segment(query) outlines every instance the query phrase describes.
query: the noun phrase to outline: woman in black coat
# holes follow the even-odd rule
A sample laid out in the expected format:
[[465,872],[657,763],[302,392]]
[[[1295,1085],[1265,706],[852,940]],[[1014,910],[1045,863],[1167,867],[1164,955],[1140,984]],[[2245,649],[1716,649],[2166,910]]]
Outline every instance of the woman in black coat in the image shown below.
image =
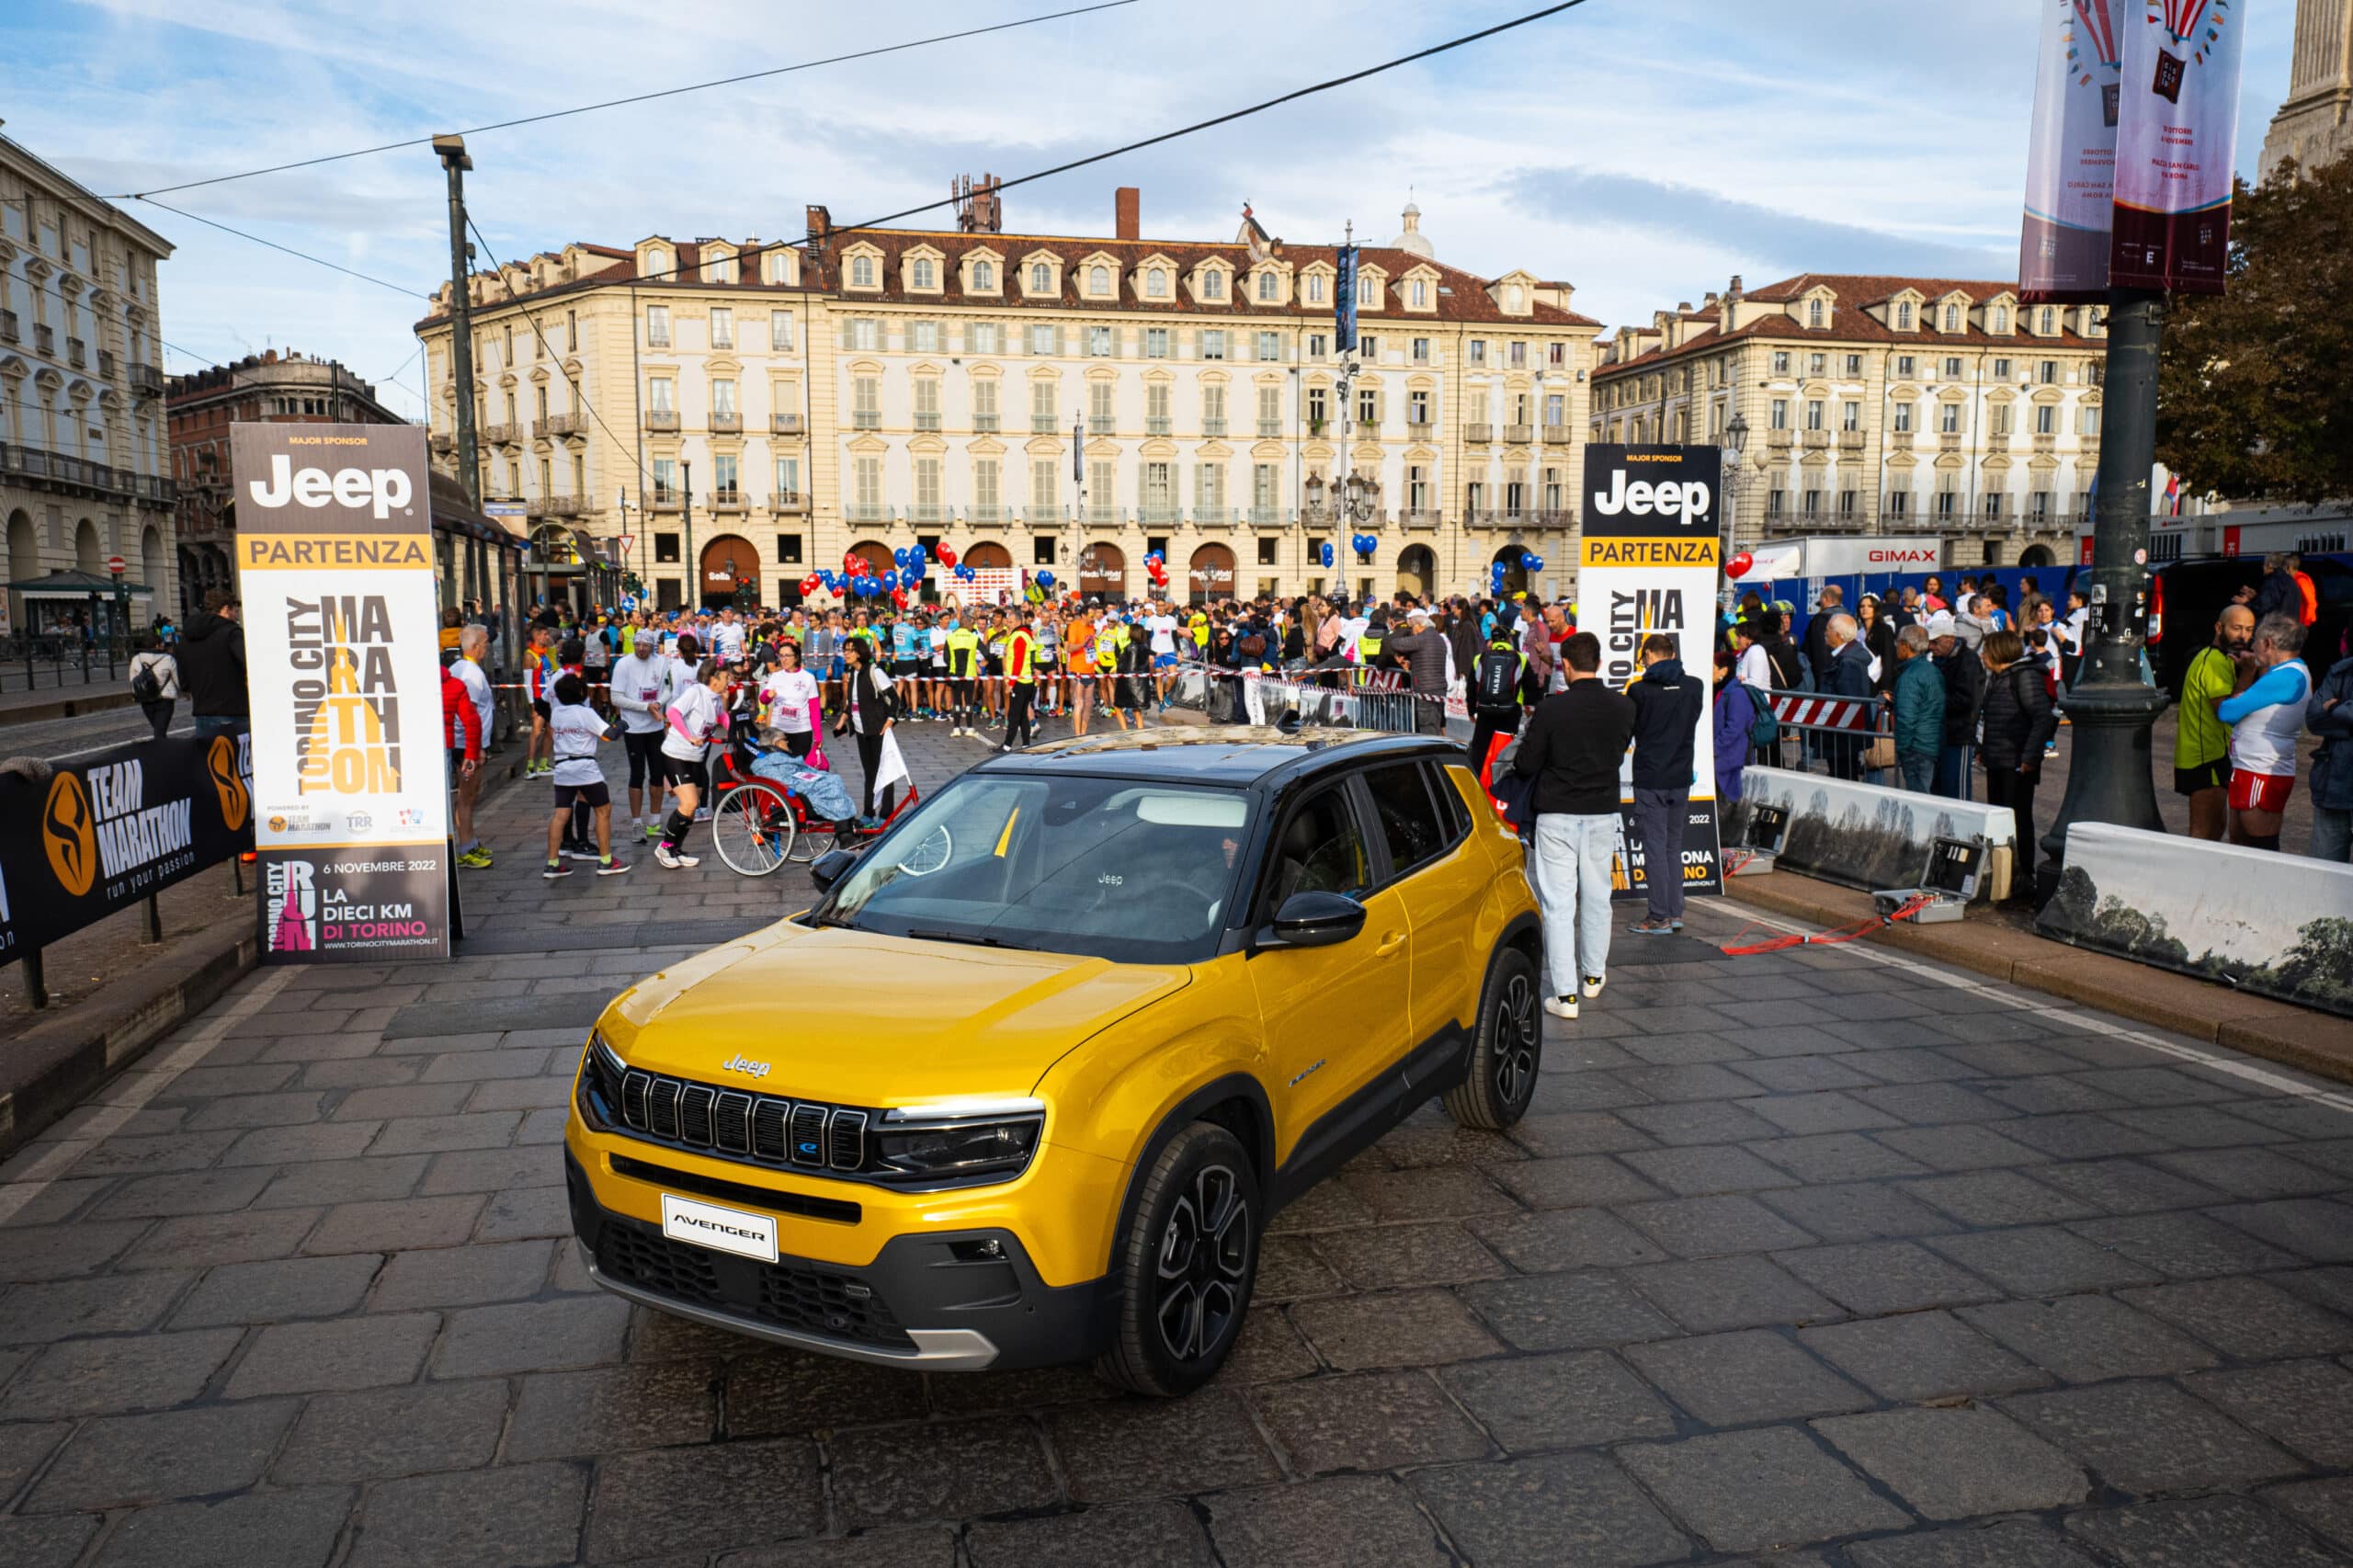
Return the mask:
[[2029,901],[2040,849],[2033,819],[2033,801],[2046,746],[2056,734],[2057,718],[2040,667],[2024,657],[2023,641],[2016,631],[1997,631],[1984,637],[1979,654],[1987,673],[1983,700],[1983,760],[1987,775],[1987,803],[2012,809],[2016,819],[2018,844],[2012,885],[2014,901]]

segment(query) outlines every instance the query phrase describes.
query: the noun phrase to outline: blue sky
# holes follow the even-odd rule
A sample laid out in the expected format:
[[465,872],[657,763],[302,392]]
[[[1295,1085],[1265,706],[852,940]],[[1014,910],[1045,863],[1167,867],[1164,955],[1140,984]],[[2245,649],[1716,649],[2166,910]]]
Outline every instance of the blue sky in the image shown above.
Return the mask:
[[[1303,243],[1392,236],[1410,189],[1441,259],[1489,276],[1518,266],[1577,285],[1576,307],[1614,325],[1719,288],[1736,271],[1752,285],[1802,270],[2012,276],[2040,0],[1929,7],[1866,0],[1591,0],[1577,10],[1445,57],[1145,153],[1006,193],[1007,229],[1108,234],[1115,185],[1141,186],[1146,235],[1226,236],[1246,199],[1273,233]],[[1450,0],[1407,8],[1299,0],[1228,14],[1212,26],[1188,0],[1144,0],[1090,17],[474,138],[469,204],[501,260],[579,239],[626,244],[648,233],[796,236],[812,201],[848,222],[940,197],[954,173],[1017,175],[1368,64],[1534,9],[1532,0]],[[639,0],[290,4],[290,0],[98,0],[0,8],[5,132],[105,194],[132,191],[1058,9],[1069,0],[991,0],[828,7],[711,0],[648,21]],[[165,196],[164,200],[414,290],[413,298],[311,266],[136,202],[125,205],[180,247],[163,273],[163,316],[174,372],[276,344],[344,359],[406,413],[419,407],[411,324],[449,265],[441,174],[420,147]],[[2246,28],[2238,164],[2251,176],[2264,128],[2285,91],[2293,0],[2241,0],[2234,21]]]

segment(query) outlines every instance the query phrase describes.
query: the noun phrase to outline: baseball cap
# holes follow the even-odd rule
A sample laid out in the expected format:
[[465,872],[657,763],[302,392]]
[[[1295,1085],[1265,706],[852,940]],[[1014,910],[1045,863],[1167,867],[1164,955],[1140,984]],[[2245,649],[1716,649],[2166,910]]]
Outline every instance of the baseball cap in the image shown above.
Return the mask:
[[1927,617],[1924,623],[1925,631],[1932,640],[1939,637],[1957,636],[1957,624],[1954,618],[1949,611],[1938,610]]

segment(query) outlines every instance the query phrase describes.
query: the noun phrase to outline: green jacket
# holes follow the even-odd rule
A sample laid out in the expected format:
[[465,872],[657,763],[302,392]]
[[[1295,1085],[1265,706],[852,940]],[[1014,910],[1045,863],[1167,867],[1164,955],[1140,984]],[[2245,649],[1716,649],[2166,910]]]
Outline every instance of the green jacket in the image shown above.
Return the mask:
[[1899,663],[1893,685],[1895,748],[1899,754],[1937,754],[1942,746],[1946,696],[1943,675],[1925,653]]

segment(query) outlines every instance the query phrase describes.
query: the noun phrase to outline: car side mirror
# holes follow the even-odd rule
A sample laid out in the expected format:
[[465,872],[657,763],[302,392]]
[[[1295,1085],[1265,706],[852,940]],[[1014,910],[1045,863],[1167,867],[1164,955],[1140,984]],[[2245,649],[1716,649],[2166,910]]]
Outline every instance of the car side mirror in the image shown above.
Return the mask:
[[1292,894],[1277,912],[1275,917],[1258,935],[1257,945],[1262,948],[1313,948],[1336,945],[1352,939],[1361,932],[1367,917],[1363,905],[1340,894],[1328,892],[1302,892]]
[[820,892],[828,892],[858,862],[861,851],[850,848],[837,847],[811,862],[810,873],[813,881]]

